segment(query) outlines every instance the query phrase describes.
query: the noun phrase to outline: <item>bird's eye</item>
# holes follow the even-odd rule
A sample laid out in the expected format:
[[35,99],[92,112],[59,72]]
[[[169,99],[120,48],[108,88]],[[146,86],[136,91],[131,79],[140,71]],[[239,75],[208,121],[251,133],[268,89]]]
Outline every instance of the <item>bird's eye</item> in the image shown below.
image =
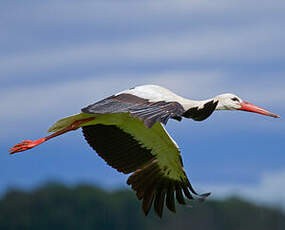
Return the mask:
[[236,97],[235,97],[231,99],[233,100],[231,101],[235,101],[239,102],[239,99]]

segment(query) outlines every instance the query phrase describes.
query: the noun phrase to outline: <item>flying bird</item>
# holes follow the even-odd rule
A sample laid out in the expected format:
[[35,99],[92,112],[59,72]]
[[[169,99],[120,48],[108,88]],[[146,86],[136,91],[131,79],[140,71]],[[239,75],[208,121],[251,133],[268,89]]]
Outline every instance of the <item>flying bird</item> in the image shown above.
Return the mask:
[[243,100],[234,94],[222,94],[210,99],[199,101],[186,99],[161,86],[153,85],[143,85],[123,91],[83,108],[80,113],[57,121],[48,131],[54,133],[46,137],[33,141],[23,141],[9,150],[11,154],[25,151],[64,133],[81,128],[84,136],[89,145],[112,167],[125,174],[131,174],[126,182],[136,191],[137,198],[142,201],[142,207],[145,215],[149,214],[152,204],[157,215],[162,217],[164,202],[168,209],[175,212],[175,198],[179,204],[186,204],[185,198],[203,200],[208,197],[211,193],[198,194],[192,186],[184,170],[179,148],[175,141],[171,138],[164,127],[170,118],[180,121],[184,118],[188,118],[198,121],[202,121],[209,117],[216,110],[238,110],[252,112],[276,118],[279,116]]

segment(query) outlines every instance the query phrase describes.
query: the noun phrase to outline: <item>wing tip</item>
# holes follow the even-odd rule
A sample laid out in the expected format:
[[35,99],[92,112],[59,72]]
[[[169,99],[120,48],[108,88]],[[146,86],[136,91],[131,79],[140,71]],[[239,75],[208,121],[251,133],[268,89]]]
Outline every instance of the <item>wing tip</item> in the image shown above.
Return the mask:
[[157,159],[153,160],[143,168],[137,170],[128,178],[127,183],[129,185],[136,191],[137,198],[142,201],[142,209],[146,217],[149,213],[153,204],[154,211],[156,215],[162,219],[164,206],[166,206],[171,212],[176,213],[176,204],[175,200],[182,205],[186,205],[185,197],[191,200],[196,200],[202,202],[206,200],[206,198],[212,193],[206,193],[199,195],[192,187],[190,183],[183,182],[170,179],[164,176],[159,167],[157,163]]

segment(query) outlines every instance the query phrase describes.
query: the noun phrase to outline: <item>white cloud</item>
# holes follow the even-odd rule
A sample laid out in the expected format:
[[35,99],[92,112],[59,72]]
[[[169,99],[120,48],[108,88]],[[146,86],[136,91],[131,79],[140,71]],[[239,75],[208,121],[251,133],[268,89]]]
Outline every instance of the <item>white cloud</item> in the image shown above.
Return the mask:
[[[12,11],[18,16],[21,16],[32,21],[32,19],[37,18],[42,22],[58,22],[58,20],[68,23],[74,23],[98,20],[104,20],[106,24],[110,23],[119,17],[125,23],[131,23],[129,19],[131,18],[136,21],[152,21],[160,18],[167,21],[174,20],[182,15],[192,15],[203,14],[208,16],[234,15],[234,14],[238,15],[242,12],[243,16],[249,16],[249,14],[262,14],[276,12],[282,13],[285,6],[284,1],[280,0],[276,0],[272,2],[264,0],[253,0],[249,1],[243,0],[235,0],[231,1],[223,0],[218,0],[214,2],[209,0],[178,0],[174,2],[171,0],[146,0],[138,2],[128,0],[88,1],[53,1],[46,2],[39,4],[28,5],[28,18],[20,6]],[[7,17],[15,16],[10,14],[3,12],[3,13]]]
[[[154,30],[147,29],[138,35],[124,35],[124,28],[118,39],[110,39],[110,34],[106,34],[104,38],[96,41],[98,35],[95,29],[93,36],[94,40],[90,40],[90,33],[88,40],[81,39],[73,41],[72,37],[68,38],[68,45],[62,45],[62,42],[57,43],[47,39],[35,41],[41,44],[30,48],[27,52],[13,52],[9,55],[4,52],[0,58],[0,78],[13,77],[8,73],[16,73],[42,71],[68,65],[81,65],[87,62],[92,64],[108,66],[117,63],[134,61],[138,63],[153,63],[171,61],[198,61],[202,63],[208,61],[254,61],[265,60],[270,61],[277,58],[284,58],[284,53],[280,47],[284,46],[285,34],[283,29],[285,20],[279,13],[285,6],[284,1],[278,0],[273,3],[268,1],[230,1],[222,0],[213,2],[208,0],[176,1],[166,0],[168,1],[145,1],[141,3],[133,3],[133,8],[129,7],[132,1],[62,1],[53,1],[46,3],[27,6],[24,11],[21,6],[1,15],[7,23],[2,25],[5,30],[4,36],[8,36],[8,40],[19,36],[17,26],[28,30],[20,35],[30,40],[37,39],[37,31],[33,27],[37,28],[38,23],[47,22],[40,27],[48,28],[66,21],[74,25],[75,31],[67,27],[68,32],[79,33],[80,19],[89,21],[104,28],[110,24],[111,28],[105,30],[113,32],[113,27],[128,27],[127,23],[138,29],[153,26]],[[176,27],[185,21],[200,25],[195,27],[188,25],[177,31]],[[177,18],[178,22],[170,27],[170,30],[160,30],[167,26],[169,21],[175,21]],[[214,20],[218,17],[225,17],[219,23]],[[18,19],[20,24],[13,25]],[[139,20],[143,23],[136,26]],[[158,26],[157,21],[162,21]],[[33,25],[29,28],[26,24]],[[24,23],[25,19],[30,21]],[[181,18],[182,14],[186,18]]]
[[223,198],[233,196],[233,195],[242,197],[259,203],[263,203],[276,206],[281,207],[285,209],[285,182],[284,184],[285,178],[285,170],[264,173],[261,177],[259,183],[254,185],[232,184],[227,184],[205,185],[198,186],[212,192],[212,198]]
[[[38,51],[24,54],[17,54],[10,56],[0,56],[0,68],[1,78],[5,78],[5,74],[10,73],[15,73],[42,71],[66,65],[81,65],[85,63],[90,63],[98,65],[109,66],[113,63],[127,63],[134,60],[138,63],[158,63],[168,61],[189,61],[189,63],[195,61],[206,62],[204,61],[235,60],[246,61],[269,60],[284,57],[284,53],[280,47],[283,42],[285,37],[285,33],[281,32],[279,26],[262,24],[251,27],[243,27],[242,29],[228,30],[220,30],[214,29],[196,34],[189,32],[178,33],[174,35],[164,34],[159,34],[126,40],[127,41],[99,41],[73,45],[68,47],[39,50]],[[12,77],[8,74],[7,77]]]

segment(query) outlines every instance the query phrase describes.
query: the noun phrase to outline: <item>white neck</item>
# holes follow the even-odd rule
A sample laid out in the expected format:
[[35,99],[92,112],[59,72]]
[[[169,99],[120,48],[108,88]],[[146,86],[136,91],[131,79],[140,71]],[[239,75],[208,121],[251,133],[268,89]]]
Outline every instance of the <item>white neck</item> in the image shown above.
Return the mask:
[[[197,108],[200,109],[204,108],[204,105],[209,102],[214,100],[215,103],[218,100],[215,98],[213,98],[205,100],[191,100],[183,98],[181,98],[179,102],[183,106],[184,110],[188,110],[195,107],[199,107]],[[218,108],[217,106],[216,111]]]

